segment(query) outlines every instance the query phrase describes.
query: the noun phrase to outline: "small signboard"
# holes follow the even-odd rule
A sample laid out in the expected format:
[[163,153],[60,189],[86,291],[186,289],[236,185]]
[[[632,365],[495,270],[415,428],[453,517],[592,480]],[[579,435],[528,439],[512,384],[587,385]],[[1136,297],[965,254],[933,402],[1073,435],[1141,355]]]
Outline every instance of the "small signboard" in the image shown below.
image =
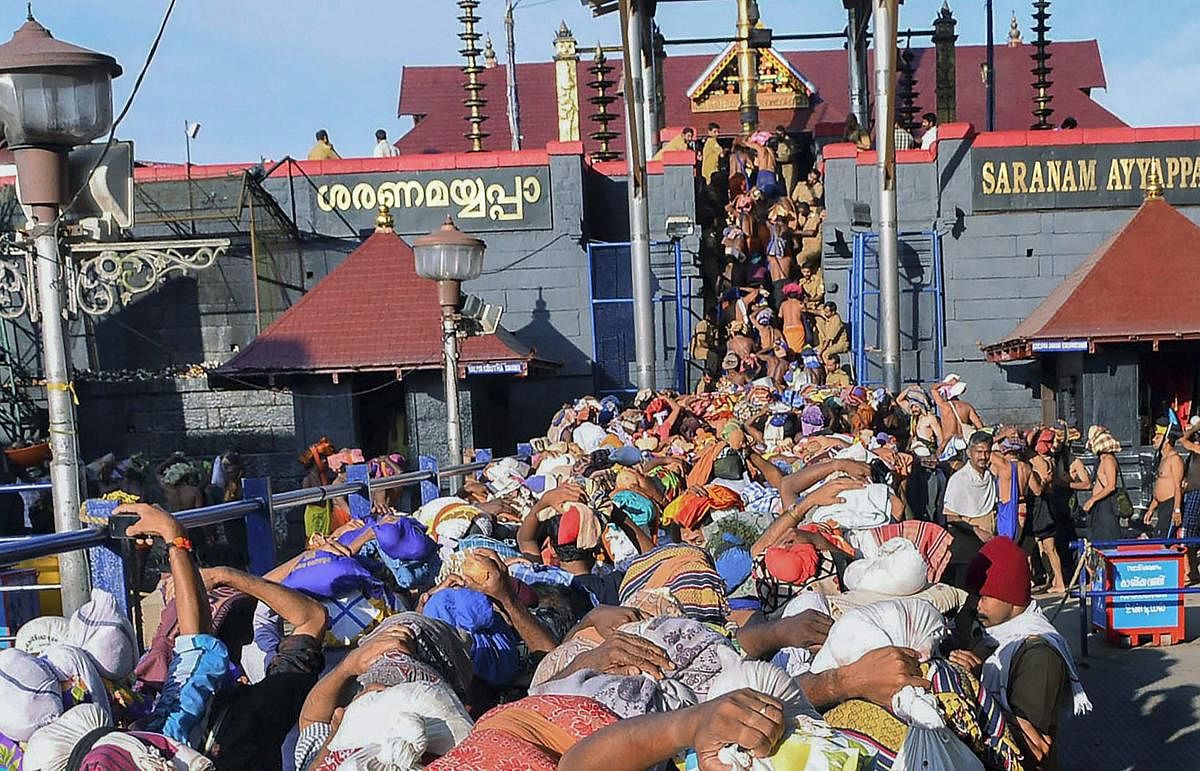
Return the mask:
[[[1127,598],[1112,597],[1112,625],[1115,630],[1131,630],[1156,629],[1179,626],[1182,610],[1181,594],[1145,595]],[[1112,587],[1117,590],[1176,589],[1180,588],[1178,561],[1173,555],[1165,559],[1161,555],[1142,558],[1114,560],[1112,564]]]
[[1033,341],[1031,344],[1032,351],[1036,353],[1084,352],[1088,351],[1088,340],[1046,340],[1044,341]]
[[465,367],[467,375],[525,375],[528,367],[525,361],[512,361],[510,362],[491,362],[469,363]]

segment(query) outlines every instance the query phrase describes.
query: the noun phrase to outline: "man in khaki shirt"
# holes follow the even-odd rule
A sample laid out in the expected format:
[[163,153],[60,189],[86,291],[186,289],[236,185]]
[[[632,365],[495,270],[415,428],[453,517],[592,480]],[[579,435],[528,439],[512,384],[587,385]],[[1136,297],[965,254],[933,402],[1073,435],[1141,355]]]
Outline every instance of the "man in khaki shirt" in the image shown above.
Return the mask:
[[721,159],[726,152],[719,142],[720,127],[715,123],[710,123],[707,128],[707,137],[703,145],[701,161],[701,175],[707,185],[713,184],[713,180],[719,169]]
[[307,160],[321,160],[340,159],[341,157],[334,148],[330,142],[328,134],[325,128],[317,131],[315,135],[316,143],[310,150],[307,156]]
[[825,371],[825,385],[839,388],[852,386],[853,383],[849,375],[840,365],[840,358],[835,354],[831,354],[823,357],[823,364]]
[[824,200],[824,188],[819,171],[814,167],[808,173],[805,180],[799,182],[793,187],[791,195],[792,199],[798,203],[805,203],[814,208],[823,208]]

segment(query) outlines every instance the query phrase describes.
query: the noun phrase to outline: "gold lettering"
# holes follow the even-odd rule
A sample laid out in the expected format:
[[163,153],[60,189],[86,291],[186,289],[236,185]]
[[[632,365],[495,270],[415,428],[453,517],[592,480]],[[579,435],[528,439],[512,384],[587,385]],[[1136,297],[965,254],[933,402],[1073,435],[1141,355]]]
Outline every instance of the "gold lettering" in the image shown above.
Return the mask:
[[327,198],[327,194],[329,187],[328,185],[322,185],[318,188],[316,198],[318,207],[323,211],[328,212],[333,211],[333,206]]
[[1195,188],[1200,186],[1200,157],[1197,157],[1194,162],[1190,181],[1190,187]]
[[1062,160],[1047,160],[1047,190],[1050,192],[1057,192],[1061,191],[1061,174]]
[[1180,159],[1180,182],[1179,184],[1181,188],[1191,187],[1190,178],[1194,167],[1200,158],[1193,159],[1191,156],[1182,156]]
[[432,208],[436,207],[440,208],[449,206],[449,192],[447,184],[440,180],[435,180],[428,183],[425,192],[425,206]]
[[982,180],[981,185],[981,190],[984,195],[990,195],[995,193],[995,165],[993,161],[985,161],[982,166],[981,171]]
[[1107,191],[1116,191],[1122,189],[1122,185],[1118,159],[1114,158],[1111,162],[1106,187]]
[[1062,192],[1077,192],[1078,190],[1075,173],[1075,166],[1067,161],[1064,165],[1064,173],[1062,183]]
[[376,190],[368,183],[363,182],[354,186],[352,193],[352,199],[353,207],[357,209],[374,209],[376,204]]
[[484,218],[487,214],[486,186],[481,178],[472,179],[457,179],[452,181],[450,185],[450,196],[455,205],[460,207],[459,216],[465,218]]
[[[487,189],[487,198],[491,206],[488,213],[491,219],[497,221],[507,221],[523,219],[523,208],[524,198],[521,191],[521,177],[517,175],[514,179],[514,191],[512,195],[507,195],[502,185],[498,184],[489,185]],[[506,210],[505,206],[514,206],[512,210]]]
[[1097,191],[1096,178],[1096,165],[1097,163],[1095,159],[1078,159],[1079,175],[1079,190],[1084,191]]
[[1029,193],[1042,193],[1046,192],[1043,176],[1042,162],[1036,160],[1032,167],[1032,173],[1029,186]]
[[1123,182],[1120,189],[1128,191],[1132,188],[1131,178],[1135,160],[1131,158],[1123,158],[1119,160],[1123,177]]
[[1027,167],[1027,163],[1018,161],[1013,163],[1013,193],[1024,193],[1028,192],[1026,183]]
[[1164,182],[1165,187],[1169,189],[1174,188],[1175,182],[1175,178],[1180,173],[1181,159],[1176,156],[1167,157],[1166,168],[1166,178]]
[[999,166],[999,172],[997,176],[996,189],[996,194],[1011,194],[1012,191],[1009,179],[1008,169],[1006,163],[1001,162]]
[[542,194],[542,190],[539,179],[533,175],[525,178],[522,184],[522,193],[527,203],[537,203],[541,198]]
[[1147,157],[1140,157],[1135,159],[1138,172],[1138,179],[1136,188],[1140,189],[1144,187],[1147,173],[1151,166],[1152,159]]
[[336,208],[343,211],[350,209],[352,201],[352,196],[350,190],[344,184],[336,184],[330,187],[329,194],[332,205]]

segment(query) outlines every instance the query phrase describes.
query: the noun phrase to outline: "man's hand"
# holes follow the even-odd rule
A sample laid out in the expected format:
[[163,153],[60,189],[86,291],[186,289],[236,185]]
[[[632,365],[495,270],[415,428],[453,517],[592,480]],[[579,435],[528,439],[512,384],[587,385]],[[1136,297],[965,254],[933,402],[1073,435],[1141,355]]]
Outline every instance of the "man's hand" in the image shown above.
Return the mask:
[[616,606],[599,605],[587,613],[580,622],[580,627],[593,627],[602,638],[607,639],[613,636],[619,627],[625,624],[642,620],[646,617],[642,611],[632,608]]
[[185,528],[169,513],[159,507],[144,503],[128,503],[117,507],[113,512],[117,514],[129,514],[138,516],[139,520],[127,528],[127,535],[133,537],[141,545],[146,545],[155,535],[168,543],[186,534]]
[[784,712],[782,702],[768,695],[749,689],[741,689],[693,707],[690,717],[694,726],[691,743],[698,756],[699,766],[702,771],[725,771],[729,766],[718,760],[717,755],[727,745],[736,745],[756,757],[767,757],[773,752],[784,732]]
[[852,489],[859,489],[865,486],[862,482],[851,479],[837,479],[823,484],[803,499],[813,507],[830,505],[846,502],[840,494]]
[[983,661],[971,651],[963,650],[955,650],[950,652],[948,657],[951,662],[958,665],[970,672],[977,677],[980,675],[983,665]]
[[343,661],[342,665],[355,675],[363,675],[376,660],[386,653],[395,650],[411,653],[414,640],[414,634],[409,628],[401,624],[394,624],[376,635],[365,644],[361,643],[348,654]]
[[566,481],[546,493],[542,497],[541,501],[548,505],[556,508],[561,505],[570,502],[585,502],[585,497],[583,488],[575,482]]
[[872,475],[872,470],[870,465],[864,462],[847,459],[838,459],[831,462],[836,463],[836,469],[853,479],[863,482],[870,482]]
[[1042,733],[1025,718],[1017,716],[1016,721],[1020,729],[1023,741],[1021,742],[1027,749],[1035,762],[1039,764],[1046,759],[1052,748],[1053,738]]
[[573,663],[571,671],[590,669],[605,673],[625,676],[645,674],[660,680],[665,674],[674,668],[665,651],[655,644],[639,636],[623,632],[616,632],[597,647],[578,656]]
[[492,549],[474,549],[466,559],[461,571],[463,581],[466,586],[502,603],[512,600],[514,595],[513,586],[506,565]]
[[817,649],[824,643],[833,622],[831,617],[818,611],[809,609],[795,616],[779,619],[775,623],[779,637],[780,647],[799,647],[813,649]]
[[846,695],[850,698],[862,698],[883,707],[890,707],[893,695],[908,685],[929,689],[932,684],[921,676],[920,665],[916,652],[908,648],[888,647],[870,651],[856,662],[840,669]]

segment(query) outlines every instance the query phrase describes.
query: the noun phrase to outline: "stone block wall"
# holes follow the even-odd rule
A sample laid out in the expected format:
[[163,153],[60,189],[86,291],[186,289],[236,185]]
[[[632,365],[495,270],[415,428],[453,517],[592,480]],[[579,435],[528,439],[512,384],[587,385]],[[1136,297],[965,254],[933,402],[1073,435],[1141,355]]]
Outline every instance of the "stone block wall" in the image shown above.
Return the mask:
[[87,462],[111,451],[120,458],[143,452],[156,464],[177,450],[194,457],[211,459],[230,447],[236,447],[244,456],[249,476],[269,476],[278,489],[291,489],[300,476],[291,392],[269,390],[213,391],[203,377],[122,382],[78,382],[80,405],[78,412],[82,455]]

